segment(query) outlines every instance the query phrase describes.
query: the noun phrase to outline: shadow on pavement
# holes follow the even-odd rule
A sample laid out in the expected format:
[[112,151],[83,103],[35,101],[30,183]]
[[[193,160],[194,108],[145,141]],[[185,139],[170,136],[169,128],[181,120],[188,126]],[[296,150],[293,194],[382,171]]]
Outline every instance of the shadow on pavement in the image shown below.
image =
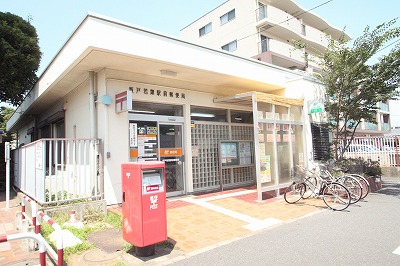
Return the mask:
[[388,195],[400,198],[400,178],[383,178],[382,181],[382,189],[381,189],[375,193],[381,194]]

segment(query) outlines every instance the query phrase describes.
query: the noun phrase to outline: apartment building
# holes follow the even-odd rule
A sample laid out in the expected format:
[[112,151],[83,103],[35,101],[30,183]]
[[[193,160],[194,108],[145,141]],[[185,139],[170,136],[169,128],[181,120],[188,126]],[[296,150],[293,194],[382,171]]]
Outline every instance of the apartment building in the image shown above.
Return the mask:
[[[322,51],[327,47],[329,38],[337,39],[343,36],[346,40],[351,38],[340,29],[336,28],[317,15],[304,9],[291,0],[261,0],[257,1],[239,0],[229,0],[203,16],[181,30],[181,37],[201,44],[223,49],[241,56],[250,57],[282,67],[291,69],[310,70],[317,68],[317,64],[307,59]],[[301,50],[295,49],[292,40],[299,40],[311,47]]]
[[[314,13],[303,8],[293,1],[289,0],[228,0],[208,13],[193,22],[181,30],[181,37],[188,40],[217,49],[222,49],[243,57],[249,57],[278,66],[297,71],[318,72],[318,67],[316,54],[321,53],[327,48],[328,40],[343,38],[349,40],[350,36],[339,29],[331,25],[325,20]],[[379,103],[379,110],[376,119],[377,124],[364,122],[359,125],[358,134],[363,135],[379,135],[390,130],[390,115],[388,103]],[[296,49],[292,40],[298,40],[305,44],[307,48]]]

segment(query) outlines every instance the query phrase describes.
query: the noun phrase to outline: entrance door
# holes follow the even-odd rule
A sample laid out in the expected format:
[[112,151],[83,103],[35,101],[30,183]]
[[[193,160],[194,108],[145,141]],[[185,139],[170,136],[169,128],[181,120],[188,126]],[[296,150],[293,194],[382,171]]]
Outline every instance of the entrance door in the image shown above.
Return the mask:
[[166,168],[166,180],[167,190],[168,196],[171,196],[183,194],[185,190],[184,183],[184,168],[183,139],[183,129],[182,124],[159,123],[159,138],[160,160],[165,162]]

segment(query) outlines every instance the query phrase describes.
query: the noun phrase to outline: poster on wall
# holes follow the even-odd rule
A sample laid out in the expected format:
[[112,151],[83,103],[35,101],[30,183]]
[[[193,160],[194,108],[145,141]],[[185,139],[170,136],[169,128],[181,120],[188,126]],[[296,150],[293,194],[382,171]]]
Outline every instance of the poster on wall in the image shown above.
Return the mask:
[[130,123],[129,126],[129,137],[130,147],[136,147],[138,146],[137,129],[137,123]]
[[36,159],[35,157],[36,163],[36,169],[43,169],[43,155],[42,142],[40,141],[35,144]]
[[261,143],[265,142],[264,141],[264,134],[260,133],[262,134],[258,134],[258,141]]
[[270,155],[266,155],[262,157],[260,164],[261,180],[259,180],[263,183],[267,182],[271,182],[272,179],[271,174],[270,159]]
[[240,165],[245,165],[252,164],[252,160],[251,143],[249,142],[239,142],[239,161]]
[[283,134],[283,142],[289,142],[289,134]]
[[236,142],[221,142],[221,146],[220,144],[221,150],[221,158],[222,166],[227,166],[238,165],[239,161],[238,160],[238,146],[237,148],[238,143]]

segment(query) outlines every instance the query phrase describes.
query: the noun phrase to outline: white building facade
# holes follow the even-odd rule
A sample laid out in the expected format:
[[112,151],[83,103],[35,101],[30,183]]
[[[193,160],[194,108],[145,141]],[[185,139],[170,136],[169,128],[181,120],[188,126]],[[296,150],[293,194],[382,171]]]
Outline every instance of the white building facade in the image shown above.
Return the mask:
[[[258,60],[289,69],[310,72],[318,71],[317,54],[322,53],[327,47],[330,39],[338,40],[339,38],[350,39],[350,37],[340,29],[333,26],[313,12],[303,8],[294,1],[290,0],[228,0],[181,30],[181,38],[218,49],[222,49],[241,56],[254,58]],[[379,103],[379,109],[376,119],[376,124],[362,121],[357,130],[357,135],[364,136],[382,135],[390,131],[390,116],[389,107],[388,103]],[[293,40],[297,40],[306,45],[304,49],[296,49]]]
[[[164,161],[166,165],[167,195],[172,196],[256,184],[261,198],[264,192],[271,191],[276,196],[290,181],[290,169],[296,164],[305,164],[312,151],[310,122],[320,120],[319,114],[310,115],[308,102],[317,100],[323,93],[322,86],[306,75],[259,61],[173,38],[113,19],[90,13],[77,28],[41,76],[22,104],[18,108],[7,124],[7,130],[17,132],[19,149],[24,151],[18,156],[19,171],[15,172],[16,185],[32,197],[42,202],[51,198],[43,193],[48,193],[61,200],[74,189],[74,194],[97,192],[109,205],[122,202],[121,173],[121,163],[148,160]],[[98,145],[99,149],[84,154],[85,146]],[[88,166],[70,167],[80,158]],[[87,139],[99,140],[95,142],[78,142]],[[92,159],[97,165],[97,169],[91,165]],[[100,174],[100,180],[91,176]],[[50,141],[57,138],[57,142]]]

